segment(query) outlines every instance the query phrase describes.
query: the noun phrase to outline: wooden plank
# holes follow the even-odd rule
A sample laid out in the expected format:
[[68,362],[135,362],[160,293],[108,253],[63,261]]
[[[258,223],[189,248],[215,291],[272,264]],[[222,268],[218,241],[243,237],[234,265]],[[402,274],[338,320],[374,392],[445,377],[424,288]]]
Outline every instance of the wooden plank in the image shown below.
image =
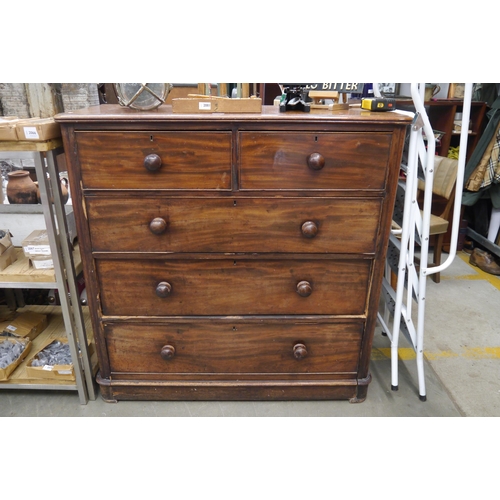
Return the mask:
[[63,111],[62,100],[58,99],[58,98],[54,84],[44,83],[26,83],[26,91],[32,117],[46,118],[55,116],[58,113]]
[[62,138],[58,138],[45,141],[0,141],[0,151],[3,152],[28,151],[33,151],[44,152],[56,149],[62,146]]

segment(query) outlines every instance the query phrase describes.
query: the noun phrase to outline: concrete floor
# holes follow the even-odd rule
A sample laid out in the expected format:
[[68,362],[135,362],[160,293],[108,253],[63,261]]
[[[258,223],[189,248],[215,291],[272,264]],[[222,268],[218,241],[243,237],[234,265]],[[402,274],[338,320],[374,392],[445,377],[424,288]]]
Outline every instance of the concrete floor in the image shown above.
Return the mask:
[[80,404],[75,392],[0,390],[0,417],[144,417],[148,416],[195,417],[458,417],[500,417],[500,277],[489,275],[468,264],[468,255],[460,251],[451,266],[442,273],[441,283],[437,284],[429,279],[427,287],[424,346],[425,358],[425,377],[427,401],[419,401],[416,364],[413,350],[402,336],[400,343],[399,378],[399,391],[392,391],[389,351],[390,343],[377,327],[372,355],[371,370],[373,379],[365,402],[353,405],[346,401],[278,402],[132,402],[106,403],[100,398],[85,405]]

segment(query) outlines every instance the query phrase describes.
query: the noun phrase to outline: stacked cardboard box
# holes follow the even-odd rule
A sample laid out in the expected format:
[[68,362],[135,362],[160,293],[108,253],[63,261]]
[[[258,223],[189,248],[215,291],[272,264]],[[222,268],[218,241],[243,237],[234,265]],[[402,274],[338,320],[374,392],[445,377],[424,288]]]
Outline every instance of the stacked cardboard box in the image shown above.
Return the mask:
[[[32,342],[29,339],[23,338],[0,336],[0,353],[9,350],[11,356],[15,349],[17,349],[17,358],[13,359],[10,363],[4,366],[4,364],[0,364],[0,381],[8,379],[10,375],[25,358],[29,354]],[[11,348],[8,348],[9,344]]]
[[6,334],[21,338],[25,338],[31,340],[33,340],[47,327],[48,321],[47,315],[31,311],[26,311],[21,313],[20,313],[13,319],[0,324],[1,328],[0,334]]
[[[27,363],[26,367],[26,371],[29,376],[33,378],[48,378],[71,381],[75,379],[74,367],[69,350],[67,338],[60,338],[56,339],[48,339],[47,341]],[[56,357],[65,358],[67,362],[55,363],[48,361],[52,358],[58,358]],[[50,351],[50,354],[45,354]]]
[[14,116],[0,117],[0,141],[45,141],[61,137],[60,125],[52,118],[38,118],[20,119]]
[[32,265],[35,269],[53,269],[54,267],[52,257],[50,244],[49,243],[47,230],[34,230],[28,237],[23,240],[22,244],[24,255],[29,258]]
[[20,351],[18,357],[5,366],[3,362],[0,368],[0,380],[7,380],[12,373],[26,357],[29,353],[32,345],[32,341],[47,327],[48,322],[47,315],[30,311],[26,311],[16,315],[13,319],[0,322],[0,342],[1,350],[5,352],[9,350],[11,355],[15,350]]
[[10,231],[6,229],[4,230],[0,229],[0,272],[6,268],[10,265],[17,260],[17,253],[12,243]]

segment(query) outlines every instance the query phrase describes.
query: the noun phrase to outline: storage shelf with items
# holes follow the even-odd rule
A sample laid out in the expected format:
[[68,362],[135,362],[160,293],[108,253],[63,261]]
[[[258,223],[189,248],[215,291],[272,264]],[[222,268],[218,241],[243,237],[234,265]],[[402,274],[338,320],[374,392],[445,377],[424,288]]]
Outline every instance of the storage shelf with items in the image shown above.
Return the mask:
[[[71,376],[61,377],[57,370],[53,371],[45,369],[44,377],[34,376],[28,369],[31,360],[48,344],[52,341],[64,338],[65,325],[61,307],[57,306],[27,306],[16,311],[17,317],[22,318],[25,313],[34,313],[42,315],[48,319],[45,327],[31,342],[30,351],[28,355],[10,375],[7,379],[0,382],[0,389],[4,388],[39,389],[45,390],[49,389],[60,390],[78,390],[74,365]],[[85,327],[88,333],[87,348],[91,361],[94,377],[97,370],[97,361],[93,344],[93,336],[88,311],[83,311],[83,318]],[[8,325],[10,321],[3,321],[0,325]],[[81,352],[81,346],[78,342],[77,349]],[[13,337],[4,337],[8,339]]]
[[[62,189],[59,177],[58,160],[63,154],[61,139],[54,138],[46,141],[0,141],[0,160],[28,161],[33,163],[38,184],[40,204],[0,204],[2,223],[8,224],[12,217],[18,220],[36,218],[42,215],[50,249],[51,268],[36,269],[25,254],[20,240],[26,238],[26,234],[20,235],[16,228],[13,242],[15,258],[0,273],[0,287],[6,291],[17,291],[35,289],[47,289],[57,291],[60,306],[40,306],[15,303],[15,312],[4,306],[0,312],[0,335],[6,338],[15,338],[16,334],[11,322],[35,312],[47,318],[47,325],[32,339],[29,354],[6,379],[0,381],[0,390],[5,389],[73,390],[77,392],[81,404],[86,404],[89,399],[95,399],[94,377],[97,370],[97,361],[93,355],[93,334],[87,311],[80,306],[76,276],[82,270],[78,243],[74,244],[76,235],[71,223],[72,207],[64,205]],[[70,350],[74,373],[61,377],[56,372],[35,376],[27,368],[29,363],[51,339],[66,339]],[[29,222],[23,230],[29,234],[33,228]],[[47,366],[45,371],[50,372],[52,367]]]
[[[460,99],[434,99],[425,102],[429,120],[433,130],[440,133],[439,142],[436,148],[436,154],[447,157],[450,149],[458,147],[460,135],[461,122],[460,117],[463,107],[463,101]],[[467,160],[468,160],[478,141],[485,125],[486,103],[478,101],[471,102],[470,118],[469,139],[467,147]],[[414,111],[414,107],[411,100],[398,100],[397,105],[398,109],[405,109]]]

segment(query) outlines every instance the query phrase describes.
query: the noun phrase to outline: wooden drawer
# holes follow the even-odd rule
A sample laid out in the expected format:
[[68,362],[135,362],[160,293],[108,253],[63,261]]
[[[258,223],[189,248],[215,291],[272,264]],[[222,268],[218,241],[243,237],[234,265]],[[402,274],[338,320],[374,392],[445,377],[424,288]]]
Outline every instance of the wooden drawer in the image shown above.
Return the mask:
[[284,132],[241,132],[239,136],[240,142],[240,187],[244,190],[256,189],[261,190],[345,190],[381,190],[385,187],[391,140],[391,133],[306,133]]
[[330,253],[374,253],[379,221],[381,200],[376,198],[312,199],[304,198],[260,199],[238,198],[170,198],[143,198],[139,200],[129,197],[88,197],[86,201],[93,251],[98,252],[245,252]]
[[312,377],[324,377],[329,374],[342,373],[354,374],[357,369],[363,326],[362,322],[329,323],[281,321],[255,322],[236,321],[232,322],[199,320],[195,322],[156,324],[109,323],[104,329],[112,374],[120,373],[182,375],[188,378],[197,374],[249,374],[270,373],[287,378],[294,374]]
[[[97,259],[96,264],[101,293],[100,297],[103,315],[115,316],[151,316],[293,314],[364,315],[370,279],[371,259],[348,260],[316,259],[273,259],[225,259],[195,260],[170,259],[158,260],[133,260]],[[300,296],[298,289],[303,293],[311,291],[309,296]]]
[[[227,190],[231,188],[231,160],[232,156],[230,132],[75,132],[84,188],[107,189],[173,189],[177,190],[190,189]],[[150,169],[160,167],[156,170],[148,170],[145,166],[145,160],[148,156]]]

